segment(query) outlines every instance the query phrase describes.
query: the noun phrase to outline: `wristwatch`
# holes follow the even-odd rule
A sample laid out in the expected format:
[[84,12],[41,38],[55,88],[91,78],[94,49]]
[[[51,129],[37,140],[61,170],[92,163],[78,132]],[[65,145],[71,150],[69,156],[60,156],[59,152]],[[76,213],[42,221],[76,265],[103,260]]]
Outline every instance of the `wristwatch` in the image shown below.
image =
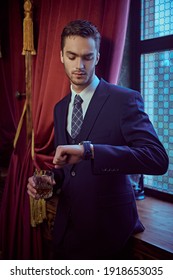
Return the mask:
[[83,158],[85,160],[90,160],[92,157],[92,152],[90,144],[91,144],[91,141],[83,141],[79,143],[79,145],[83,145],[84,149],[84,153]]

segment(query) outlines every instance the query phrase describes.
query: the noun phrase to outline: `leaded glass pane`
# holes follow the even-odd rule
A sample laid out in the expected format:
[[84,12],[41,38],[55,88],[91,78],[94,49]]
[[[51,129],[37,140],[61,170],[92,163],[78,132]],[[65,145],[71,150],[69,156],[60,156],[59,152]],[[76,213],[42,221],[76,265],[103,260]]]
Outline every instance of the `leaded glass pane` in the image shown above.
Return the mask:
[[141,92],[144,98],[145,110],[148,114],[156,130],[161,141],[165,147],[167,151],[169,158],[170,162],[168,171],[165,175],[161,176],[144,176],[144,184],[150,188],[154,188],[161,191],[173,194],[173,50],[168,51],[158,52],[153,53],[145,54],[141,55]]
[[173,34],[173,0],[142,0],[141,2],[142,6],[141,11],[141,40],[143,40],[155,38]]

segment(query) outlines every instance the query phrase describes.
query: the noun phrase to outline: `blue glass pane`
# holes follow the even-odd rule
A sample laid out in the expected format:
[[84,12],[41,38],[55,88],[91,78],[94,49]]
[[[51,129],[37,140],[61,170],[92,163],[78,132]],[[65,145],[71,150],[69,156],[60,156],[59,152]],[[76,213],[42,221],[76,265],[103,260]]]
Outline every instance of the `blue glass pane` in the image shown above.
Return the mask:
[[142,9],[141,10],[141,40],[151,39],[153,38],[160,37],[173,34],[173,0],[141,0]]
[[171,51],[166,51],[154,53],[144,54],[141,57],[141,92],[144,98],[145,110],[148,114],[158,134],[159,138],[167,151],[169,158],[170,163],[168,171],[165,175],[161,176],[144,176],[144,182],[147,187],[157,189],[161,191],[173,194],[173,89],[173,76],[172,72],[173,62],[173,50],[169,50]]

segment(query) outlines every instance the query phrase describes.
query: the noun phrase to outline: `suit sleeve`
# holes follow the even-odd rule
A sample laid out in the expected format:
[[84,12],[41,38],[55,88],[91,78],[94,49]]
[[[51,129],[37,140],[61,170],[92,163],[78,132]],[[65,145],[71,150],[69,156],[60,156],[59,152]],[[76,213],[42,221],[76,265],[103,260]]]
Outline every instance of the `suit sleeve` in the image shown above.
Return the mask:
[[[58,145],[59,145],[58,138],[59,129],[58,128],[58,115],[57,111],[58,106],[56,105],[54,109],[54,144],[55,150]],[[56,187],[59,188],[61,187],[64,180],[64,170],[62,168],[60,169],[53,168],[55,183],[56,181]]]
[[117,146],[110,145],[94,144],[94,159],[92,162],[93,169],[93,173],[98,174],[112,173],[123,174],[137,174],[160,175],[164,174],[167,170],[168,166],[168,157],[164,148],[161,142],[160,142],[151,122],[150,121],[148,115],[144,111],[144,106],[143,101],[141,96],[139,92],[134,91],[133,94],[127,94],[123,100],[121,109],[120,126],[121,132],[125,140],[125,144]]

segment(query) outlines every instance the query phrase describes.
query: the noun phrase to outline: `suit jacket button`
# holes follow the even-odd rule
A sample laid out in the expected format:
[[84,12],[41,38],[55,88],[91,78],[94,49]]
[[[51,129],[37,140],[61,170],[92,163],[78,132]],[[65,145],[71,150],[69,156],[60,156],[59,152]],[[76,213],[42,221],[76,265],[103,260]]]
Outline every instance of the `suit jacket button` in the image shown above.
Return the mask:
[[76,172],[74,171],[73,172],[72,170],[71,175],[73,178],[76,174]]

